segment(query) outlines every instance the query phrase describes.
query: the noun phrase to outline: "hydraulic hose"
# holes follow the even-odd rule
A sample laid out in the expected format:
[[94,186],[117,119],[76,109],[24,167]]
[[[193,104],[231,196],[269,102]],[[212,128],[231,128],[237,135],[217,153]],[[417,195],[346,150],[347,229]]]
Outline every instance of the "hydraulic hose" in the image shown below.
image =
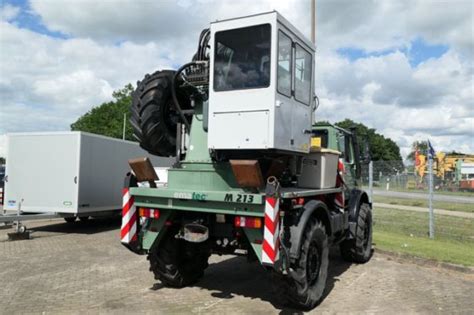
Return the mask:
[[210,34],[209,29],[204,29],[201,33],[199,39],[198,47],[196,55],[198,61],[199,60],[203,60],[205,56],[204,55],[205,49],[208,42],[209,38],[208,38]]
[[176,82],[178,77],[183,70],[188,67],[197,63],[194,61],[187,63],[180,67],[176,72],[172,80],[171,85],[172,98],[175,106],[184,124],[185,124],[186,130],[190,131],[190,125],[184,114],[184,113],[180,105],[177,97],[176,88]]
[[185,126],[186,130],[190,131],[190,125],[188,121],[185,116],[185,114],[180,105],[177,97],[176,88],[176,82],[179,76],[184,69],[192,65],[199,64],[204,59],[205,55],[206,47],[209,41],[210,33],[209,29],[204,29],[201,33],[199,39],[198,49],[195,57],[197,60],[187,63],[180,67],[176,72],[172,80],[171,85],[172,98],[177,111],[178,111],[179,115]]
[[208,28],[204,36],[200,45],[199,60],[205,60],[206,58],[205,54],[206,50],[210,37],[210,32]]

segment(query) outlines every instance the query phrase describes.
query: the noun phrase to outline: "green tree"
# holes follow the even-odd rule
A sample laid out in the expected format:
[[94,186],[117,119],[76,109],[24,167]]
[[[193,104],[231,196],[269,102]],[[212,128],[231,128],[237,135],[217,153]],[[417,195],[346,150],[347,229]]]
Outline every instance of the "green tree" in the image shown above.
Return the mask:
[[371,158],[374,162],[374,169],[375,179],[378,179],[378,174],[382,173],[385,175],[393,175],[399,172],[403,172],[405,168],[400,152],[399,146],[391,139],[386,137],[381,134],[377,133],[375,129],[368,127],[361,123],[357,123],[349,119],[343,120],[334,124],[347,130],[354,128],[357,136],[357,138],[361,152],[360,153],[362,157],[366,141],[369,145]]
[[418,148],[420,154],[422,154],[427,155],[428,145],[427,141],[414,141],[412,144],[410,153],[408,154],[407,159],[414,162],[415,160],[415,153]]
[[125,135],[125,139],[134,141],[132,127],[128,122],[130,117],[129,109],[131,102],[131,95],[134,89],[131,84],[127,84],[124,88],[114,91],[112,95],[114,99],[113,101],[106,102],[98,106],[94,107],[71,124],[71,130],[88,132],[121,139],[122,138],[124,114],[126,114],[126,120],[127,122]]
[[381,134],[377,133],[375,129],[368,127],[361,123],[357,123],[349,119],[345,119],[345,120],[335,123],[335,125],[348,130],[355,128],[358,140],[361,150],[363,150],[364,144],[368,140],[370,149],[371,156],[373,161],[377,161],[381,160],[386,161],[403,161],[400,153],[400,149],[396,143],[391,139],[386,137]]

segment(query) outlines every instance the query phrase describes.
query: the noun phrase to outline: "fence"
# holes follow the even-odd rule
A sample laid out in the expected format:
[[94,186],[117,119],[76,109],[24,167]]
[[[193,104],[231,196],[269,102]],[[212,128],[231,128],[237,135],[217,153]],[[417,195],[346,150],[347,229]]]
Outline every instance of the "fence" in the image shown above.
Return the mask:
[[[442,240],[467,242],[474,245],[474,192],[467,192],[451,191],[456,183],[445,183],[440,178],[433,177],[433,188],[432,203],[433,215],[430,217],[430,206],[428,173],[423,177],[417,176],[412,166],[404,166],[403,161],[373,161],[368,165],[363,165],[361,172],[361,184],[369,193],[374,206],[374,231],[378,231],[393,234],[414,237],[429,237]],[[450,186],[451,190],[443,189]],[[430,218],[432,226],[430,230]]]
[[[371,161],[372,168],[373,188],[383,188],[387,190],[396,190],[413,189],[421,187],[416,183],[421,180],[414,173],[411,167],[405,167],[402,161]],[[370,164],[366,165],[363,165],[361,173],[362,185],[369,186],[370,168]]]

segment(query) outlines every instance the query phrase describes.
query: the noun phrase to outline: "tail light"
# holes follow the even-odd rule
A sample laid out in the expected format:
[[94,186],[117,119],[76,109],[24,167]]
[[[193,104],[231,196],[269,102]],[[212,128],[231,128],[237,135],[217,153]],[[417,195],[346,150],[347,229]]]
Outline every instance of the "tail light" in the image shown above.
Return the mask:
[[254,228],[261,228],[262,226],[262,219],[258,217],[250,217],[240,216],[236,216],[234,220],[234,223],[235,227]]
[[158,219],[160,215],[160,213],[158,209],[140,208],[139,209],[139,216],[141,217]]

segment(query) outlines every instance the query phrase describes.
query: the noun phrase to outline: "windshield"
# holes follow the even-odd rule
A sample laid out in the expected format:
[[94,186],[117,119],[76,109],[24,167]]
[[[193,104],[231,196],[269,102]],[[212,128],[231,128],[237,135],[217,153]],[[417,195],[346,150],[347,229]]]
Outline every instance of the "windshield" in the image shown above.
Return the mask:
[[271,28],[270,24],[249,27],[218,32],[215,35],[214,74],[214,91],[221,91],[256,88],[268,87],[270,82],[270,68]]

